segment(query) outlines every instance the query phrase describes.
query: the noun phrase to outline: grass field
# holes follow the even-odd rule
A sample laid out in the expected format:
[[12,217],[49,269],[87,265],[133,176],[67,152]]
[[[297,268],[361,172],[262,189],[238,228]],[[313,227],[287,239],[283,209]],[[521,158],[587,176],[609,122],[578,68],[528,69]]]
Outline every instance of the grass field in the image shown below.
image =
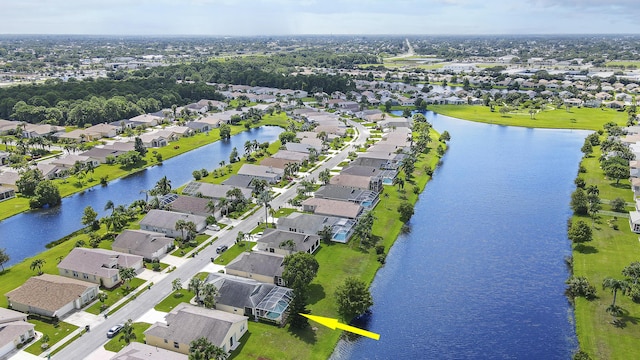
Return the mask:
[[[123,349],[126,345],[125,341],[120,340],[121,334],[118,334],[107,342],[104,346],[105,350],[116,352],[118,352]],[[131,342],[145,343],[144,338],[144,333],[152,324],[137,322],[132,324],[133,330],[137,338]]]
[[[135,290],[146,281],[138,278],[135,278],[130,281],[128,290],[125,285],[121,285],[113,289],[103,289],[102,291],[107,294],[107,298],[104,300],[104,305],[108,308],[124,297],[128,294],[135,291]],[[84,310],[92,314],[97,315],[101,313],[100,309],[102,304],[100,301],[98,301],[88,308]]]
[[[624,309],[625,313],[622,318],[625,327],[617,327],[612,324],[612,317],[605,311],[614,298],[610,290],[603,290],[601,285],[604,278],[611,277],[622,279],[621,270],[632,262],[640,260],[638,253],[640,246],[638,235],[631,232],[626,218],[618,218],[617,223],[620,230],[615,230],[606,223],[614,217],[601,215],[594,228],[594,240],[586,244],[586,250],[574,250],[574,275],[585,276],[597,290],[598,297],[591,302],[581,298],[577,299],[575,309],[577,334],[582,349],[596,359],[632,359],[640,357],[640,351],[637,346],[640,335],[640,304],[635,303],[619,292],[616,303]],[[588,185],[597,185],[600,191],[600,198],[610,200],[616,197],[621,197],[628,201],[633,201],[633,194],[626,179],[616,186],[615,181],[606,180],[599,166],[600,147],[594,147],[594,155],[582,160],[582,165],[587,169],[587,173],[581,175]],[[591,219],[583,219],[589,223]],[[604,209],[609,210],[605,204]]]
[[247,251],[251,251],[251,247],[255,246],[255,242],[246,241],[242,241],[237,243],[230,247],[230,248],[215,259],[214,263],[220,265],[225,265],[233,260],[243,252]]
[[625,126],[628,117],[627,113],[611,109],[575,108],[571,108],[569,112],[564,109],[547,110],[537,113],[532,120],[527,110],[523,111],[508,113],[503,116],[497,109],[492,113],[487,106],[457,105],[430,105],[428,109],[440,114],[466,120],[503,125],[540,128],[578,129],[595,130],[602,129],[603,124],[610,122],[614,122],[622,126]]
[[[36,320],[29,320],[29,322],[35,324],[35,331],[40,332],[49,336],[49,340],[48,343],[50,347],[77,329],[77,326],[67,323],[63,322],[59,322],[58,327],[55,327],[51,324],[42,321]],[[41,341],[36,341],[24,350],[31,354],[35,355],[39,355],[44,352],[41,347],[42,343]]]

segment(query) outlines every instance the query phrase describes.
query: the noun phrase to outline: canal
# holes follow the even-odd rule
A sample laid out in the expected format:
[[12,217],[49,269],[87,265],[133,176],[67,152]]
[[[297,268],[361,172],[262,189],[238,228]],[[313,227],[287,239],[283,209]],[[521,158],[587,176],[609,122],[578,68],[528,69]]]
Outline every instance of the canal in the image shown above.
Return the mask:
[[91,206],[102,216],[107,213],[103,210],[106,203],[110,200],[116,205],[127,205],[137,199],[144,199],[145,195],[140,191],[151,189],[160,178],[167,176],[174,188],[178,187],[193,179],[192,172],[204,168],[210,170],[218,167],[221,160],[228,162],[230,151],[235,147],[242,154],[245,141],[274,142],[283,129],[273,126],[265,126],[233,135],[229,141],[218,141],[164,161],[162,165],[151,167],[127,177],[112,181],[105,187],[98,185],[88,190],[63,199],[62,205],[54,208],[25,212],[4,220],[0,222],[0,248],[5,248],[11,259],[7,265],[15,264],[44,250],[46,244],[59,239],[81,228],[81,218],[85,207]]
[[588,131],[533,129],[474,123],[426,112],[426,116],[438,131],[448,130],[452,137],[449,150],[416,205],[415,214],[410,221],[411,232],[400,237],[390,251],[386,264],[378,273],[371,287],[375,303],[371,314],[355,324],[382,335],[380,341],[363,338],[354,341],[340,340],[331,359],[568,359],[577,346],[573,312],[563,294],[568,273],[563,259],[571,254],[570,244],[566,236],[566,222],[571,214],[569,203],[581,154],[580,148]]

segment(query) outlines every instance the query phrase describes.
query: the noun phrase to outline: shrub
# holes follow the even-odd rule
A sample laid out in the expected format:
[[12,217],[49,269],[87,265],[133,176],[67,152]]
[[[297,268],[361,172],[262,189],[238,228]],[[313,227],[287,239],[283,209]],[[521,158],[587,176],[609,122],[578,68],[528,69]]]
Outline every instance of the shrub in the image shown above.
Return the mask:
[[386,254],[384,253],[377,255],[377,261],[383,265],[386,263]]
[[377,255],[383,254],[385,249],[384,245],[377,245],[376,244],[375,249]]
[[565,282],[568,286],[565,292],[568,297],[572,299],[580,296],[585,298],[588,300],[593,300],[596,296],[596,290],[594,286],[589,283],[586,277],[580,277],[572,276]]

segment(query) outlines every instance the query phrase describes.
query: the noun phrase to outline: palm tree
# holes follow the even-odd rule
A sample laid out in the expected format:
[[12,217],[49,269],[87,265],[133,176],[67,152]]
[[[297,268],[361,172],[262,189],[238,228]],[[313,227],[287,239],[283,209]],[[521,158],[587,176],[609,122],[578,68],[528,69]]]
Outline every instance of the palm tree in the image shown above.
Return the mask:
[[188,285],[188,290],[194,293],[196,299],[196,303],[200,304],[200,296],[205,285],[203,280],[197,277],[193,277],[190,281]]
[[111,209],[112,213],[111,214],[113,215],[115,211],[115,207],[114,203],[110,200],[108,200],[108,201],[105,205],[104,210],[106,211],[110,209]]
[[186,221],[181,219],[180,219],[176,221],[175,226],[175,230],[180,230],[182,234],[182,238],[184,242],[185,239],[185,235],[184,231],[186,230]]
[[274,199],[273,198],[269,190],[270,189],[264,189],[258,196],[258,201],[264,206],[265,212],[265,227],[268,227],[268,210],[270,206],[270,201]]
[[121,279],[125,282],[127,290],[128,288],[129,290],[129,284],[130,280],[134,278],[136,274],[134,268],[129,267],[127,268],[120,268],[119,271],[119,275]]
[[161,195],[165,195],[169,193],[172,189],[171,185],[171,181],[165,176],[159,180],[156,184],[155,186],[155,190]]
[[31,264],[30,267],[31,270],[36,270],[37,268],[38,274],[38,275],[42,275],[42,269],[43,265],[47,262],[44,259],[40,258],[36,259],[34,259]]
[[325,185],[327,185],[330,181],[330,170],[328,169],[323,169],[319,174],[319,180]]
[[228,354],[222,348],[212,344],[211,342],[204,337],[200,337],[190,343],[190,350],[188,358],[190,360],[227,360]]
[[214,308],[215,306],[215,298],[218,294],[218,290],[216,286],[215,285],[211,283],[206,283],[202,289],[203,303],[206,308]]
[[197,231],[197,227],[195,223],[192,221],[187,221],[184,226],[186,231],[187,231],[187,238],[190,239],[194,236]]
[[613,316],[619,316],[623,310],[618,306],[616,306],[616,299],[618,291],[626,291],[629,287],[628,281],[623,280],[619,280],[611,278],[605,278],[602,285],[603,289],[610,289],[613,293],[613,299],[612,304],[605,310]]
[[207,210],[211,212],[213,214],[215,214],[216,208],[216,204],[215,200],[209,200],[206,206]]
[[122,329],[121,330],[121,336],[119,337],[119,341],[124,341],[128,346],[132,340],[136,340],[138,338],[137,337],[134,331],[133,324],[133,322],[130,318],[124,325]]

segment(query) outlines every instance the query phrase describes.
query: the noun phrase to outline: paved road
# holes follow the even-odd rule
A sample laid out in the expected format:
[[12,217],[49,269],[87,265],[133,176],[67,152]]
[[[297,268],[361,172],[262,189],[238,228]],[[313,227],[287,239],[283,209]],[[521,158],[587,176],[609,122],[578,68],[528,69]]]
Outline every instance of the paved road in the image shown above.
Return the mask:
[[[181,279],[184,285],[187,280],[199,272],[209,263],[211,258],[217,256],[215,250],[218,245],[225,245],[232,246],[239,231],[246,233],[251,231],[259,221],[264,219],[264,209],[260,209],[225,234],[212,245],[205,248],[194,258],[185,263],[149,289],[130,302],[103,322],[91,328],[90,332],[82,336],[79,340],[63,349],[52,357],[55,360],[84,359],[107,341],[106,333],[109,328],[119,323],[123,323],[130,319],[137,319],[154,306],[162,299],[172,292],[172,281],[177,278]],[[319,172],[327,168],[331,169],[347,158],[348,152],[352,150],[352,145],[326,161],[307,177],[318,179]],[[299,184],[295,184],[271,202],[271,207],[276,208],[286,205],[288,200],[296,196],[296,190]],[[358,123],[350,122],[360,133],[353,144],[358,145],[364,144],[369,134],[368,129]]]

